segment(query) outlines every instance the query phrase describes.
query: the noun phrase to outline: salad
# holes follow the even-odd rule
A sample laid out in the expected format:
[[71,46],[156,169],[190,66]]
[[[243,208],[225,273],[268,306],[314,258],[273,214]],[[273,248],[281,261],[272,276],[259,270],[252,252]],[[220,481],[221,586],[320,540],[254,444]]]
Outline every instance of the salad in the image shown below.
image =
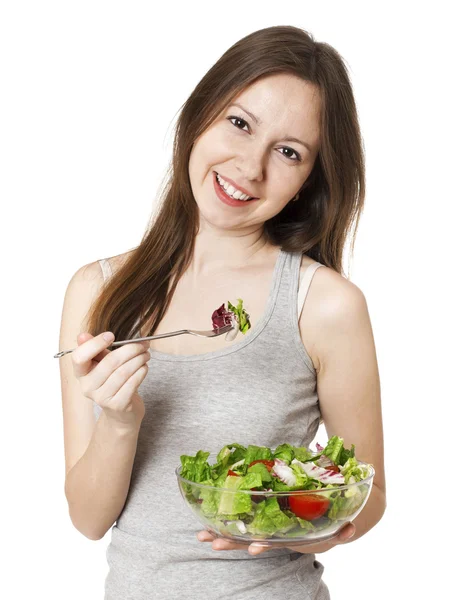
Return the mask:
[[[296,447],[286,443],[280,445],[273,451],[268,447],[252,445],[246,447],[238,443],[228,444],[221,449],[213,466],[206,461],[211,453],[199,450],[195,456],[182,455],[180,476],[188,481],[210,487],[204,487],[182,483],[185,499],[199,513],[199,517],[223,533],[237,535],[286,538],[302,536],[314,537],[318,531],[330,528],[337,529],[337,521],[350,520],[363,504],[371,486],[371,480],[358,485],[352,485],[366,479],[371,474],[370,465],[359,463],[355,457],[355,445],[348,450],[343,446],[343,437],[332,436],[325,447],[316,443],[317,453],[313,452],[305,447]],[[291,494],[297,490],[312,490],[311,494]],[[264,493],[256,494],[238,493],[245,490]],[[289,493],[276,496],[270,495],[272,491]]]
[[234,340],[239,331],[245,333],[249,330],[251,326],[248,313],[243,308],[243,299],[239,299],[236,307],[228,301],[228,310],[225,309],[225,302],[216,310],[212,313],[212,321],[213,329],[217,329],[232,324],[234,328],[226,333],[225,339],[228,341]]

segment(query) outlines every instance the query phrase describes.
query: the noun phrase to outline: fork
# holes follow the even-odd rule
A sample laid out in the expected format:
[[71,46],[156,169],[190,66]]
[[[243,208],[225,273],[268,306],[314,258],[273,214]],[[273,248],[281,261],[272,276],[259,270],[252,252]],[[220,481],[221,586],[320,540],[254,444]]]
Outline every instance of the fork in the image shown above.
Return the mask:
[[[216,329],[203,331],[186,329],[146,337],[134,338],[128,340],[116,341],[111,344],[108,348],[115,346],[126,345],[124,344],[144,341],[164,338],[176,336],[184,334],[189,334],[201,337],[215,337],[224,334],[233,329],[233,325],[227,325]],[[76,350],[74,347],[73,349],[62,351],[54,355],[54,358],[59,358]]]

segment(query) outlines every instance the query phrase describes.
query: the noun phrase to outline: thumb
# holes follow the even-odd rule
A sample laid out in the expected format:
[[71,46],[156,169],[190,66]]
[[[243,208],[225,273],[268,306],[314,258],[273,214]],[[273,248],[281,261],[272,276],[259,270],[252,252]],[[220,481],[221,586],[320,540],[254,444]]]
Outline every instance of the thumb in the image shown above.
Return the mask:
[[339,541],[345,542],[346,541],[353,537],[356,531],[356,529],[355,525],[351,522],[350,522],[340,531],[339,536]]

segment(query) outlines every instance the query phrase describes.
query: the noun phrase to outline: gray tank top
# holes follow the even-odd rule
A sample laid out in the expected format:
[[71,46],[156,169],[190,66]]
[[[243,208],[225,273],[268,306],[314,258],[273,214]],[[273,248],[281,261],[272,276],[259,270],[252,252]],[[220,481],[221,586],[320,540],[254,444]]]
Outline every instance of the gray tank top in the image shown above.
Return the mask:
[[[256,556],[249,555],[248,550],[214,551],[209,543],[197,541],[196,533],[203,528],[185,505],[179,491],[175,473],[182,454],[193,455],[200,449],[216,454],[226,443],[256,444],[273,448],[282,443],[309,446],[317,433],[320,417],[316,384],[316,372],[299,334],[298,321],[313,274],[321,264],[316,262],[306,270],[299,285],[301,253],[288,253],[280,250],[273,273],[270,293],[263,316],[241,340],[217,351],[193,355],[174,355],[152,350],[148,373],[138,390],[147,408],[141,426],[128,496],[122,511],[111,531],[111,540],[107,550],[108,573],[105,583],[105,600],[193,599],[282,600],[296,599],[327,600],[330,596],[322,577],[324,567],[313,554],[303,554],[284,548],[273,549]],[[112,274],[107,259],[100,260],[105,279]],[[93,402],[96,420],[102,409]]]

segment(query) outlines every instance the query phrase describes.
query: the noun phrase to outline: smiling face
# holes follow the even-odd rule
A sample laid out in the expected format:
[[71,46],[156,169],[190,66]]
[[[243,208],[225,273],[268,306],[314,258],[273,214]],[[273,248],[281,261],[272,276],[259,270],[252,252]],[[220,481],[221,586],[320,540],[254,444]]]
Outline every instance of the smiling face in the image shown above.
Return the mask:
[[[226,108],[195,142],[189,160],[189,173],[193,194],[199,209],[200,221],[219,229],[240,230],[263,223],[280,212],[301,188],[312,170],[319,150],[320,128],[320,99],[314,85],[290,74],[277,74],[264,77],[252,84],[233,99]],[[258,198],[250,201],[230,200],[221,192],[216,181],[216,173],[223,179],[219,182],[242,188],[248,195]],[[232,189],[226,185],[229,196]]]

